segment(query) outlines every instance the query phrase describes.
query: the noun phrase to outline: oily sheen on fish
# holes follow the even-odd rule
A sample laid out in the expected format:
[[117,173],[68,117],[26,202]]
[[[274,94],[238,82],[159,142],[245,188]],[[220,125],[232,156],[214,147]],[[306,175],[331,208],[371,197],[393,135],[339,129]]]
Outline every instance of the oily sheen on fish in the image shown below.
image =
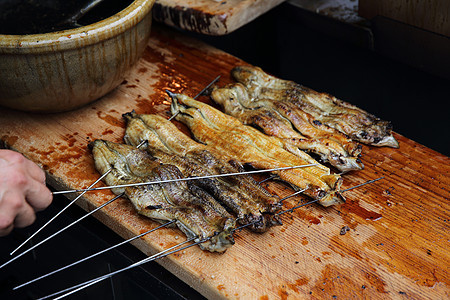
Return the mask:
[[266,73],[259,67],[247,66],[238,66],[233,69],[231,73],[233,78],[244,85],[248,91],[250,97],[258,99],[269,99],[273,101],[287,101],[291,103],[301,110],[309,114],[321,123],[334,128],[347,135],[352,139],[369,145],[378,146],[386,146],[398,148],[398,143],[392,135],[392,126],[390,122],[382,120],[355,106],[325,93],[320,93],[291,81],[279,79]]
[[319,155],[322,161],[329,163],[343,172],[362,169],[364,165],[360,162],[359,157],[361,150],[361,146],[333,128],[327,126],[316,120],[310,115],[300,110],[289,102],[276,102],[265,99],[250,98],[244,85],[237,83],[221,88],[217,88],[211,94],[211,99],[223,107],[224,112],[237,118],[244,124],[253,126],[262,130],[266,134],[280,138],[286,150],[290,151],[296,155],[299,149]]
[[[123,192],[133,205],[138,213],[157,221],[169,221],[174,220],[177,227],[186,234],[188,238],[197,237],[197,241],[209,237],[213,237],[209,240],[200,244],[201,249],[213,252],[223,252],[234,244],[232,233],[235,226],[235,219],[208,194],[197,187],[189,187],[185,181],[113,189],[114,193],[119,194]],[[112,185],[178,179],[183,178],[181,173],[175,166],[155,161],[147,153],[132,146],[114,143],[102,140],[95,140],[91,145],[96,168],[103,175],[108,169],[113,170],[104,178],[105,184]]]
[[[172,95],[172,114],[176,115],[176,119],[187,125],[196,139],[218,152],[232,157],[243,164],[249,164],[259,169],[268,169],[318,163],[306,153],[300,153],[296,156],[284,149],[283,144],[278,138],[268,136],[249,126],[244,125],[234,117],[227,115],[208,105],[181,94]],[[289,170],[284,170],[273,172],[283,180],[299,188],[306,189],[305,194],[319,201],[324,207],[343,201],[339,192],[342,179],[339,175],[331,174],[329,168],[319,164],[314,166]]]
[[[185,177],[193,177],[240,172],[244,171],[241,165],[235,161],[222,159],[207,150],[205,146],[192,140],[178,130],[171,122],[157,115],[138,115],[133,112],[123,115],[127,122],[125,141],[131,145],[137,145],[143,141],[147,141],[147,151],[161,162],[177,166]],[[196,185],[209,193],[222,204],[225,208],[236,216],[238,222],[242,225],[250,224],[249,229],[259,232],[265,232],[271,225],[280,224],[274,213],[282,207],[278,197],[272,195],[255,182],[250,175],[241,175],[188,181],[191,184]],[[180,148],[180,145],[186,145],[186,148]]]

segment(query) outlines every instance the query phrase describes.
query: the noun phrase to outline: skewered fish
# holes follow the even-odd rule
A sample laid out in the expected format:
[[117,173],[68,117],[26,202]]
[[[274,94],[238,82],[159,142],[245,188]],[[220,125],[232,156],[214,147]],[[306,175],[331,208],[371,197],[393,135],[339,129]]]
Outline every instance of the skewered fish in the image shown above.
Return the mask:
[[[278,138],[267,136],[252,127],[244,125],[234,117],[226,115],[210,106],[195,100],[187,96],[175,93],[172,97],[172,114],[177,114],[176,119],[187,125],[196,139],[212,148],[216,151],[232,157],[242,163],[249,164],[259,169],[265,169],[294,166],[305,164],[317,163],[314,159],[302,151],[297,156],[285,150],[282,143]],[[305,194],[315,199],[320,199],[320,203],[325,206],[335,204],[343,200],[339,192],[342,179],[339,175],[331,174],[329,168],[319,164],[315,166],[300,169],[284,170],[275,172],[281,179],[299,188],[306,189]]]
[[300,110],[289,102],[279,101],[275,102],[270,100],[262,99],[250,98],[245,87],[241,83],[236,83],[223,88],[218,88],[213,91],[211,95],[212,100],[221,105],[226,113],[239,119],[242,123],[259,128],[266,134],[280,138],[284,145],[284,148],[296,154],[298,152],[297,148],[303,150],[319,155],[322,161],[328,162],[343,172],[354,170],[361,170],[363,166],[358,157],[361,151],[361,146],[350,139],[340,132],[317,121],[310,115]]
[[[154,115],[139,115],[132,112],[124,115],[127,122],[125,137],[126,143],[137,146],[142,141],[147,141],[147,151],[161,162],[177,166],[185,177],[194,177],[230,173],[235,173],[244,171],[240,164],[232,160],[226,161],[219,158],[206,149],[205,145],[197,143],[179,131],[174,124],[160,116]],[[281,223],[273,214],[282,207],[278,197],[272,195],[255,182],[251,176],[247,175],[216,178],[210,178],[192,181],[190,183],[198,186],[209,193],[230,211],[236,215],[239,223],[243,225],[250,224],[249,228],[254,231],[261,232],[265,231],[272,225]],[[181,149],[180,145],[188,145]]]
[[[134,187],[118,188],[113,189],[114,193],[119,194],[123,192],[139,213],[157,221],[165,221],[176,220],[175,225],[190,238],[195,237],[199,240],[213,236],[210,240],[200,244],[200,248],[215,252],[223,252],[234,244],[232,232],[235,227],[235,219],[206,192],[195,186],[190,186],[184,181]],[[182,174],[174,165],[162,164],[157,160],[152,159],[147,153],[132,146],[119,144],[101,140],[95,140],[91,145],[97,170],[104,175],[111,167],[112,171],[105,177],[106,184],[111,185],[134,183],[182,178]]]
[[320,93],[291,81],[279,79],[266,73],[257,67],[247,66],[240,66],[234,68],[231,73],[234,79],[244,85],[247,89],[251,98],[262,99],[269,99],[275,102],[282,101],[287,101],[293,104],[305,112],[313,116],[315,120],[334,128],[349,136],[352,139],[367,144],[375,146],[387,146],[398,148],[398,143],[391,133],[392,127],[390,122],[382,120],[355,106],[338,99],[331,95],[324,93]]

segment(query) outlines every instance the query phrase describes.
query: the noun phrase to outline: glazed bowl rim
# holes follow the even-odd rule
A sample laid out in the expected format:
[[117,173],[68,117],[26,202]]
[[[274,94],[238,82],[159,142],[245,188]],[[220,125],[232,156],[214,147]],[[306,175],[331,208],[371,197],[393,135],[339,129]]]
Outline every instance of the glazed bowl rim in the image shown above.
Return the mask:
[[134,0],[129,6],[117,13],[101,21],[77,28],[47,33],[20,35],[4,35],[0,34],[0,54],[17,54],[26,52],[39,53],[50,52],[73,49],[83,47],[103,41],[117,36],[138,24],[152,9],[155,0]]

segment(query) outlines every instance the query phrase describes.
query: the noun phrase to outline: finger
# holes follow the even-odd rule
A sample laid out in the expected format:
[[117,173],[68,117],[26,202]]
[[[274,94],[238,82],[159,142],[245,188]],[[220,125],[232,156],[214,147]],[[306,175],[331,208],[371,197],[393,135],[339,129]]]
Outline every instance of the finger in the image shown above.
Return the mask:
[[1,194],[0,201],[0,235],[5,235],[9,233],[13,229],[14,221],[17,215],[20,211],[25,202],[24,196],[20,193],[10,192],[12,191],[7,191]]
[[31,177],[40,182],[45,183],[45,172],[40,168],[33,162],[21,154],[17,152],[9,150],[2,150],[3,156],[3,160],[9,165],[15,166],[16,169],[22,170],[23,174],[27,174]]
[[45,172],[37,165],[33,162],[29,160],[26,160],[24,163],[25,167],[26,167],[28,172],[30,176],[31,177],[41,183],[45,183],[46,178],[45,176]]
[[52,200],[52,195],[50,191],[46,186],[46,185],[32,179],[27,187],[25,195],[26,200],[31,207],[36,211],[40,211],[45,209],[51,204]]
[[35,220],[36,216],[33,208],[25,202],[23,203],[25,204],[21,206],[21,208],[16,216],[14,220],[14,227],[21,228],[31,225]]
[[14,227],[12,223],[10,223],[12,224],[6,227],[7,228],[0,229],[0,237],[6,236],[7,235],[12,231]]
[[7,207],[4,206],[6,205],[1,205],[0,208],[0,236],[4,236],[8,234],[12,231],[13,227],[14,220],[15,214],[14,212],[10,213],[11,209]]

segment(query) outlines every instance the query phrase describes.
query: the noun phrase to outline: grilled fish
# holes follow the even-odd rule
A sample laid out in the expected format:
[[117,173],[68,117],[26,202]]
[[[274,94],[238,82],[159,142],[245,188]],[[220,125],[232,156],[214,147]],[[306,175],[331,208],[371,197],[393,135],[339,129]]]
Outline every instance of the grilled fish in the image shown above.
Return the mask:
[[245,87],[241,83],[236,83],[223,88],[218,88],[213,91],[211,95],[211,99],[222,106],[226,113],[237,118],[243,123],[261,129],[266,134],[280,138],[284,145],[285,149],[290,151],[295,154],[298,152],[297,148],[319,155],[322,161],[329,163],[343,172],[363,169],[363,165],[358,158],[361,152],[361,146],[334,129],[323,124],[316,120],[310,115],[300,110],[289,102],[280,101],[276,102],[270,100],[262,99],[250,98]]
[[[171,110],[178,120],[187,125],[196,139],[212,148],[216,151],[230,156],[244,164],[249,164],[258,169],[266,169],[318,163],[307,154],[302,151],[297,156],[285,150],[282,143],[278,138],[267,136],[254,128],[243,124],[234,117],[227,115],[208,105],[181,94],[173,94]],[[335,204],[343,200],[339,192],[342,179],[339,175],[331,174],[329,168],[319,164],[311,167],[277,171],[273,172],[283,180],[290,183],[299,188],[306,189],[305,194],[315,199],[319,199],[319,203],[325,206]]]
[[[235,161],[221,159],[206,149],[205,145],[197,143],[179,131],[172,123],[160,116],[154,115],[140,115],[133,112],[123,115],[127,122],[124,141],[131,145],[137,145],[143,141],[147,141],[147,151],[161,162],[177,166],[185,177],[193,177],[240,172],[244,171],[242,166]],[[278,197],[272,195],[255,182],[251,176],[247,175],[215,178],[210,178],[190,181],[189,183],[196,185],[209,193],[230,211],[237,216],[237,220],[241,225],[253,224],[248,227],[255,232],[265,232],[271,225],[281,224],[274,214],[282,207]],[[185,149],[179,145],[186,145]]]
[[[207,193],[195,186],[189,187],[185,181],[113,189],[114,193],[119,194],[123,192],[133,205],[138,213],[157,221],[165,221],[176,220],[175,224],[188,238],[197,237],[197,241],[209,237],[213,237],[209,240],[200,244],[201,249],[213,252],[223,252],[234,244],[232,233],[235,226],[235,219]],[[105,178],[106,184],[111,185],[178,179],[183,178],[181,173],[175,166],[168,164],[163,164],[157,160],[155,160],[144,151],[139,150],[132,146],[114,143],[102,140],[95,140],[91,145],[96,168],[102,175],[111,168],[112,170]]]
[[357,107],[325,93],[320,93],[291,81],[283,80],[270,75],[266,73],[257,67],[247,66],[239,66],[232,69],[232,77],[237,81],[243,84],[247,89],[251,98],[262,99],[269,99],[275,102],[282,101],[287,101],[291,103],[301,110],[309,114],[314,118],[321,123],[336,129],[347,135],[352,139],[369,145],[378,146],[387,146],[397,148],[399,147],[398,143],[392,135],[392,126],[390,122],[382,120]]

